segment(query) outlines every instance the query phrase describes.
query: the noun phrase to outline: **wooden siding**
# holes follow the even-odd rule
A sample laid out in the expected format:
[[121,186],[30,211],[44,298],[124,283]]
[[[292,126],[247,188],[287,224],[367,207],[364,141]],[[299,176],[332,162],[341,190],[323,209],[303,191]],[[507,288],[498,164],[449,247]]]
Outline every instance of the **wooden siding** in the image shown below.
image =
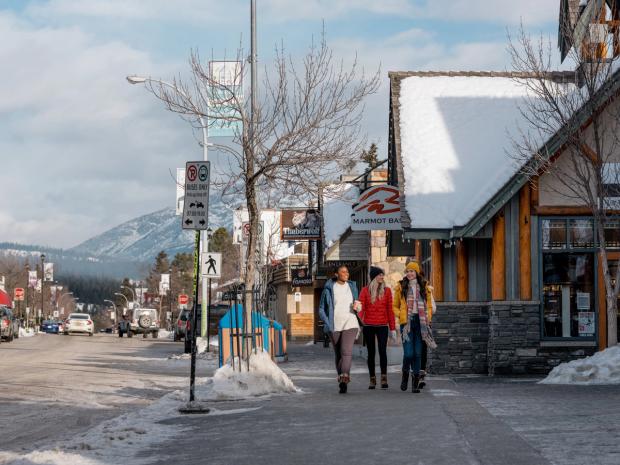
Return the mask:
[[325,258],[327,261],[332,260],[347,260],[351,261],[356,260],[367,260],[370,248],[370,243],[368,231],[353,231],[348,234],[343,235],[339,241],[338,241],[327,250],[325,254]]
[[466,240],[468,253],[469,283],[469,300],[473,302],[490,301],[490,267],[491,241],[487,239],[472,239]]

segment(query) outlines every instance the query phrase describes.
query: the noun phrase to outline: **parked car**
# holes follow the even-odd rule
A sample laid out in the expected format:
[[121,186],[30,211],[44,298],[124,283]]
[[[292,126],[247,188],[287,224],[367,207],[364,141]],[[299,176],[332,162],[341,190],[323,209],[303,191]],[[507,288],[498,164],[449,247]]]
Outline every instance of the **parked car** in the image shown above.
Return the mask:
[[[191,330],[192,318],[192,310],[182,310],[179,315],[175,324],[173,340],[176,341],[184,340],[185,344],[184,350],[186,354],[191,352],[191,340],[192,334]],[[199,310],[198,315],[198,321],[200,326],[201,318],[201,313]]]
[[122,317],[122,318],[118,323],[117,328],[119,337],[122,338],[125,333],[128,337],[132,337],[132,334],[130,330],[130,321],[126,315]]
[[142,334],[145,339],[150,332],[153,338],[157,338],[160,327],[160,323],[157,310],[149,308],[135,308],[129,311],[131,315],[128,336],[129,338],[134,334]]
[[3,339],[9,342],[19,337],[19,321],[14,316],[10,308],[2,306],[0,309],[0,340]]
[[41,332],[58,334],[58,333],[63,331],[62,326],[63,326],[61,322],[54,320],[45,320],[41,323],[40,330]]
[[71,333],[85,333],[89,335],[89,336],[93,336],[94,330],[94,325],[89,314],[81,313],[71,313],[65,321],[64,323],[63,334],[67,335]]

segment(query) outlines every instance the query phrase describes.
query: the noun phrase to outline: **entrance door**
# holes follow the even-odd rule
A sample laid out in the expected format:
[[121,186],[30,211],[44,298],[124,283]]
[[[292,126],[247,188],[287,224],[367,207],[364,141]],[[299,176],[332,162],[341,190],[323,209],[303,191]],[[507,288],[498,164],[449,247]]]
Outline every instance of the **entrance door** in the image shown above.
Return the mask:
[[[599,259],[599,339],[599,350],[604,350],[607,346],[607,315],[606,292],[603,276],[602,266]],[[620,252],[607,252],[611,277],[614,276],[617,268],[620,264]],[[618,340],[620,340],[620,316],[617,323],[618,336]],[[620,308],[620,296],[617,303]]]

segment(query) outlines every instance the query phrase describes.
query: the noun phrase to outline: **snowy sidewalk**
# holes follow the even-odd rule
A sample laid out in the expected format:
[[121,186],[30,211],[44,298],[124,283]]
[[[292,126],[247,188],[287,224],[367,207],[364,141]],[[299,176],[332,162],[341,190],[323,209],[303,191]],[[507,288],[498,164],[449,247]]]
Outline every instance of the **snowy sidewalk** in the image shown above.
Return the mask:
[[[280,365],[303,393],[273,397],[267,400],[224,402],[215,403],[219,415],[178,417],[162,422],[183,429],[184,434],[163,444],[146,458],[157,464],[169,463],[168,453],[174,449],[177,462],[187,464],[222,464],[241,463],[246,460],[255,465],[263,464],[372,463],[455,464],[532,465],[550,464],[510,428],[490,414],[475,401],[459,392],[455,383],[447,378],[430,379],[429,387],[420,394],[400,391],[397,367],[392,367],[389,377],[390,390],[367,390],[368,377],[364,359],[354,360],[352,381],[346,395],[339,395],[334,373],[332,351],[319,345],[313,346],[289,345],[289,363]],[[231,415],[221,415],[224,410],[231,410]]]

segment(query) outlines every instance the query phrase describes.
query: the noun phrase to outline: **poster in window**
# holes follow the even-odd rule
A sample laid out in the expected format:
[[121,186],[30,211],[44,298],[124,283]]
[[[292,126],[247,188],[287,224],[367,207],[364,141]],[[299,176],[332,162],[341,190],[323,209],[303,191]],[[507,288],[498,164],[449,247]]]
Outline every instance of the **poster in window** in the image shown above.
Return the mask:
[[590,336],[594,335],[595,331],[595,316],[594,312],[578,312],[578,328],[579,336]]
[[576,292],[576,301],[577,309],[581,311],[582,310],[590,310],[590,293],[580,292]]

